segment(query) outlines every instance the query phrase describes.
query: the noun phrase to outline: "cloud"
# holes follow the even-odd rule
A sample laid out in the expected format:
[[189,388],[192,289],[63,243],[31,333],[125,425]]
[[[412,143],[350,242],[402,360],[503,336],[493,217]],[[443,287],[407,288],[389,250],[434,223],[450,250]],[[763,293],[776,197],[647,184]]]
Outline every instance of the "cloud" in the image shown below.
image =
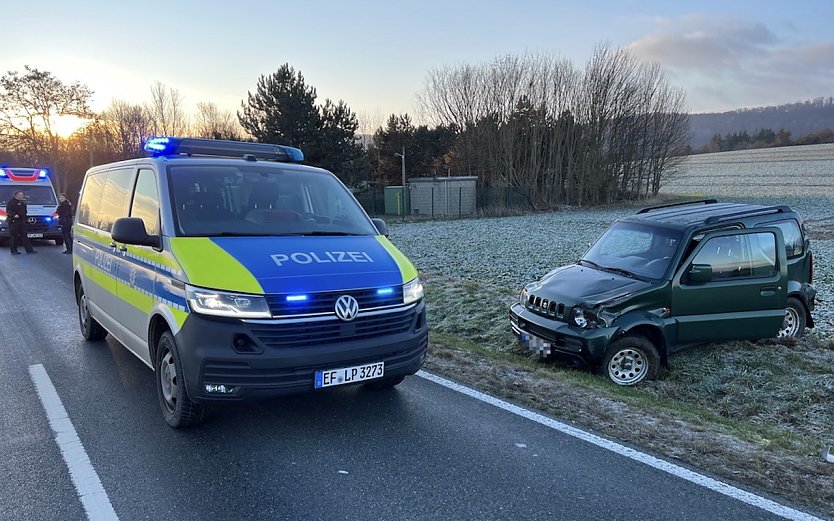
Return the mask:
[[834,77],[834,42],[787,43],[763,23],[700,15],[692,15],[677,19],[657,19],[655,31],[631,43],[627,48],[640,58],[660,63],[675,81],[687,91],[689,104],[694,111],[727,110],[745,106],[785,103],[814,97],[831,95],[831,82]]

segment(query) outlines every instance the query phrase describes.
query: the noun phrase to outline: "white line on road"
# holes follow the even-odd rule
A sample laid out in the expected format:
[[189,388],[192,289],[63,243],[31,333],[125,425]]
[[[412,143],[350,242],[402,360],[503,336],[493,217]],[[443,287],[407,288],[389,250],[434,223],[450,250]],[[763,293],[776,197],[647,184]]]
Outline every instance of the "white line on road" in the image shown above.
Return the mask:
[[43,365],[37,364],[29,366],[29,372],[52,429],[55,435],[55,440],[60,450],[80,499],[90,521],[118,521],[118,518],[80,440],[72,423]]
[[697,473],[685,468],[587,432],[470,388],[421,370],[416,375],[432,382],[530,420],[570,436],[574,437],[680,478],[787,519],[798,521],[824,521],[819,518],[761,497],[712,478]]

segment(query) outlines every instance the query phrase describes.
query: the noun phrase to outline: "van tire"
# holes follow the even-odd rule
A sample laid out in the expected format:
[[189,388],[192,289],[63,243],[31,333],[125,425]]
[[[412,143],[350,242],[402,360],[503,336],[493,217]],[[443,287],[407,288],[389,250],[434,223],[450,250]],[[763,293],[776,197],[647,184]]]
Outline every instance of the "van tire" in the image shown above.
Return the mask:
[[367,388],[374,390],[378,390],[389,389],[394,387],[400,384],[404,379],[406,375],[401,375],[396,377],[384,377],[380,379],[371,381],[364,384]]
[[184,380],[181,376],[183,373],[174,338],[170,331],[164,331],[161,336],[156,350],[155,371],[155,378],[158,397],[165,421],[173,428],[184,428],[202,423],[205,419],[205,408],[201,405],[194,402],[189,398]]
[[77,302],[78,310],[79,324],[82,336],[88,341],[94,342],[102,340],[107,336],[107,332],[91,315],[87,303],[87,298],[82,285],[79,285],[78,290]]
[[788,297],[786,307],[784,321],[782,327],[777,334],[777,338],[798,338],[803,336],[806,328],[806,311],[805,307],[801,301],[794,297]]
[[645,337],[637,335],[629,335],[616,340],[609,345],[601,366],[600,371],[616,384],[624,386],[631,386],[636,385],[643,381],[656,379],[659,373],[661,361],[657,349],[653,343]]

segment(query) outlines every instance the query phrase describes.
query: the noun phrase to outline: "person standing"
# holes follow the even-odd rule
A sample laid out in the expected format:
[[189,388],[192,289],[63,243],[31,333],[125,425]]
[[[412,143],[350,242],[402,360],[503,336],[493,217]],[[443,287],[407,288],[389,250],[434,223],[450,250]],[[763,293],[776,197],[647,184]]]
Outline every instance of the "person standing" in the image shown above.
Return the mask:
[[27,206],[24,200],[24,194],[22,190],[14,191],[13,197],[7,202],[6,207],[7,218],[9,225],[10,237],[10,245],[11,255],[20,254],[17,247],[22,244],[27,254],[37,253],[32,247],[27,235]]
[[73,210],[71,202],[67,198],[65,193],[61,193],[59,196],[59,204],[56,211],[62,231],[65,248],[64,254],[71,254],[73,245],[72,230],[72,226]]

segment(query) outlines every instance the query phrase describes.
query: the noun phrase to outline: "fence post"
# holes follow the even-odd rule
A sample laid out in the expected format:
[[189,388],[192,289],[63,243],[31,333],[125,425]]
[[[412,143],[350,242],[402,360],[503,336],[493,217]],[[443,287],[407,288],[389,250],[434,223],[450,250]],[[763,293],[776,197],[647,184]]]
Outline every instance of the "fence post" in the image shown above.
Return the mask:
[[459,187],[459,200],[458,204],[459,214],[459,219],[462,215],[462,187]]
[[432,200],[431,209],[431,213],[432,219],[434,216],[434,186],[432,186],[431,189],[431,202]]

